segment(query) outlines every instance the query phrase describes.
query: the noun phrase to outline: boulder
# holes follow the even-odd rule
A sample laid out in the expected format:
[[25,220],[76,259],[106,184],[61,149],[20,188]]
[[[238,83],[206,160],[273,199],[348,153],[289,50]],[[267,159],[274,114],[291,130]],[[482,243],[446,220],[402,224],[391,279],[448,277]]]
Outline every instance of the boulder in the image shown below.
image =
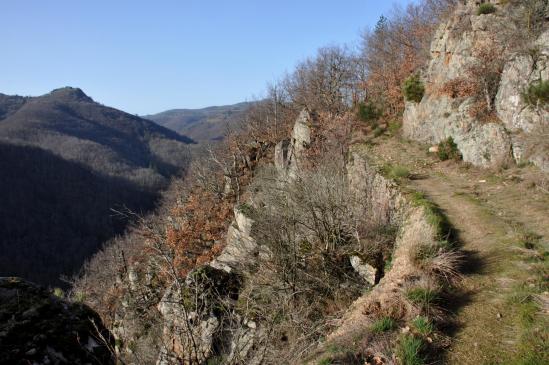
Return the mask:
[[463,160],[472,163],[473,165],[486,167],[497,166],[501,166],[507,163],[511,158],[511,138],[503,126],[497,123],[487,123],[472,126],[470,132],[463,135],[457,135],[454,139],[463,156]]
[[350,261],[351,265],[356,272],[360,275],[369,286],[374,286],[376,282],[377,269],[374,267],[363,261],[360,257],[356,256],[351,256]]
[[114,348],[114,339],[110,333],[104,326],[98,314],[83,304],[73,303],[52,295],[48,290],[19,278],[0,278],[0,364],[76,364],[116,364],[109,348]]

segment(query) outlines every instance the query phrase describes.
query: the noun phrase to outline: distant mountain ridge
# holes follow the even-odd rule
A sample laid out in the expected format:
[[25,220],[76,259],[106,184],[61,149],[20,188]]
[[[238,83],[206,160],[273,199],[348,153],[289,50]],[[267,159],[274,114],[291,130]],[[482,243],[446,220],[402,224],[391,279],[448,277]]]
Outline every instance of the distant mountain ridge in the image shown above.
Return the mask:
[[200,109],[174,109],[151,115],[144,116],[144,118],[151,120],[163,126],[201,142],[214,141],[223,139],[228,129],[241,122],[245,112],[255,103],[251,102],[242,102],[233,105],[213,106]]
[[78,88],[65,87],[37,97],[12,96],[0,94],[0,218],[0,276],[22,276],[38,283],[60,285],[58,276],[72,274],[109,239],[122,232],[129,220],[112,210],[143,213],[153,208],[159,196],[159,190],[166,186],[173,175],[183,175],[190,161],[188,146],[193,140],[145,119],[97,103]]
[[150,121],[97,103],[78,88],[65,87],[39,97],[27,97],[0,95],[0,141],[40,147],[68,160],[80,162],[96,171],[115,176],[129,177],[143,185],[150,185],[150,181],[137,181],[145,175],[160,182],[164,177],[175,172],[184,162],[179,153],[184,150],[184,145],[194,143],[192,139],[173,132]]

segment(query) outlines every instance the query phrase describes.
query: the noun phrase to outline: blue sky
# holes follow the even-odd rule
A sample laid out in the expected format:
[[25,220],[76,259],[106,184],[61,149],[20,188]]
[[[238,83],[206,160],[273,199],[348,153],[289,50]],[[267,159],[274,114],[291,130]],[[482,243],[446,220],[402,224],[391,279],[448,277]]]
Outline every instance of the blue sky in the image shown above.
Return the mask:
[[80,87],[98,102],[137,114],[154,113],[173,108],[193,108],[234,103],[260,96],[267,82],[276,80],[321,46],[346,43],[352,46],[358,43],[361,30],[373,26],[381,14],[387,14],[394,4],[407,4],[409,0],[384,1],[368,0],[270,0],[235,0],[231,1],[211,0],[88,0],[18,0],[0,2],[0,93],[38,96],[61,86]]

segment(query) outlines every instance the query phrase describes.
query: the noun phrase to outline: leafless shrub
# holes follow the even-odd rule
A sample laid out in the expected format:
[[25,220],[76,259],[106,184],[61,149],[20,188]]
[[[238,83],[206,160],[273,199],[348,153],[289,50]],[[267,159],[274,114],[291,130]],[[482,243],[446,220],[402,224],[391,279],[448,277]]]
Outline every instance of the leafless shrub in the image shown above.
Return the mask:
[[300,108],[306,107],[312,110],[325,111],[337,114],[346,110],[352,104],[352,95],[354,75],[353,72],[353,59],[350,52],[344,47],[334,46],[319,49],[315,58],[308,59],[297,66],[295,71],[284,79],[282,84],[292,102]]
[[475,95],[477,91],[475,84],[468,79],[464,77],[460,77],[455,79],[454,79],[447,82],[441,87],[440,92],[441,94],[446,95],[452,98],[456,98],[467,97]]
[[[367,218],[356,214],[358,202],[348,188],[345,171],[341,161],[325,161],[307,171],[301,171],[291,185],[279,179],[275,170],[266,169],[257,175],[251,187],[254,191],[253,236],[268,249],[269,254],[258,261],[258,269],[246,281],[246,287],[240,295],[238,307],[250,314],[268,328],[270,348],[266,356],[282,362],[291,362],[310,350],[319,338],[327,333],[344,310],[360,293],[365,284],[350,264],[349,257],[353,254],[376,257],[380,255],[369,251],[382,250],[378,245],[369,246],[374,236],[391,248],[394,239],[382,238],[384,231],[375,227]],[[377,231],[369,237],[364,237],[369,229]]]
[[514,39],[509,38],[515,48],[520,49],[529,46],[531,41],[537,38],[542,31],[546,28],[546,23],[547,11],[549,4],[548,0],[510,0],[508,6],[507,13],[514,23],[515,27],[512,31],[514,34]]
[[417,4],[411,4],[404,9],[396,7],[390,15],[381,17],[374,29],[365,31],[362,36],[363,42],[360,58],[367,76],[361,86],[367,90],[367,100],[382,106],[387,117],[393,118],[401,114],[404,108],[404,101],[402,95],[402,84],[409,76],[425,65],[430,56],[429,47],[434,32],[442,19],[444,19],[457,2],[452,0],[429,0],[421,1]]

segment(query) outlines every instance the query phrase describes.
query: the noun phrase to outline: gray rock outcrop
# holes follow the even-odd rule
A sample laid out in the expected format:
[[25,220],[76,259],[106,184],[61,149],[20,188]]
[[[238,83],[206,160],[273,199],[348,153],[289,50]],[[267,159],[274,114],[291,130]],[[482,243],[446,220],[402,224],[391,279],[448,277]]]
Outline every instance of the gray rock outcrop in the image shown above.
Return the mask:
[[240,282],[238,276],[206,265],[191,271],[184,282],[174,282],[165,293],[157,307],[163,318],[163,333],[166,345],[159,357],[156,364],[173,363],[193,364],[205,362],[213,354],[215,342],[224,341],[225,335],[221,324],[224,318],[230,310],[230,301],[237,298]]
[[311,127],[313,124],[313,119],[311,114],[305,108],[299,115],[293,127],[291,138],[290,140],[284,140],[278,143],[275,147],[275,153],[274,162],[278,172],[281,177],[285,177],[291,180],[295,178],[299,168],[300,162],[304,157],[304,153],[311,143]]
[[[532,137],[549,128],[549,109],[545,107],[525,105],[522,94],[532,82],[549,79],[548,59],[549,55],[549,31],[544,32],[532,44],[530,54],[514,52],[508,44],[508,35],[518,31],[512,19],[520,9],[509,5],[505,8],[496,1],[498,11],[494,14],[477,15],[476,8],[480,1],[468,1],[459,5],[452,17],[437,30],[431,45],[431,61],[422,76],[428,90],[420,103],[407,103],[403,119],[403,133],[408,138],[430,144],[437,143],[449,137],[453,138],[466,161],[481,167],[499,166],[513,159],[518,162],[530,160],[544,170],[549,171],[549,162],[547,146],[536,142]],[[502,44],[502,53],[492,57],[503,57],[499,66],[503,69],[492,105],[496,116],[495,120],[480,121],[473,111],[478,95],[450,95],[442,89],[450,83],[471,78],[470,70],[483,62],[478,53],[489,48],[493,44]],[[458,92],[462,92],[465,86],[457,84]]]
[[351,265],[355,270],[364,280],[369,286],[374,286],[376,282],[377,269],[367,263],[363,262],[361,258],[357,256],[351,256],[350,261]]
[[259,248],[255,240],[251,235],[253,221],[250,217],[246,215],[247,212],[235,206],[234,210],[235,220],[229,227],[226,239],[226,246],[220,255],[209,264],[212,267],[229,272],[236,270],[243,270],[250,262],[253,257],[258,254]]
[[513,150],[513,156],[516,161],[530,161],[545,171],[549,171],[549,151],[538,143],[536,143],[536,138],[543,137],[539,134],[545,134],[545,140],[549,139],[549,109],[540,105],[528,105],[522,96],[523,91],[527,89],[530,84],[542,80],[549,80],[549,30],[541,34],[538,39],[534,42],[532,54],[527,55],[521,54],[514,54],[506,64],[502,74],[500,85],[496,98],[496,109],[499,117],[509,132],[512,140]]

